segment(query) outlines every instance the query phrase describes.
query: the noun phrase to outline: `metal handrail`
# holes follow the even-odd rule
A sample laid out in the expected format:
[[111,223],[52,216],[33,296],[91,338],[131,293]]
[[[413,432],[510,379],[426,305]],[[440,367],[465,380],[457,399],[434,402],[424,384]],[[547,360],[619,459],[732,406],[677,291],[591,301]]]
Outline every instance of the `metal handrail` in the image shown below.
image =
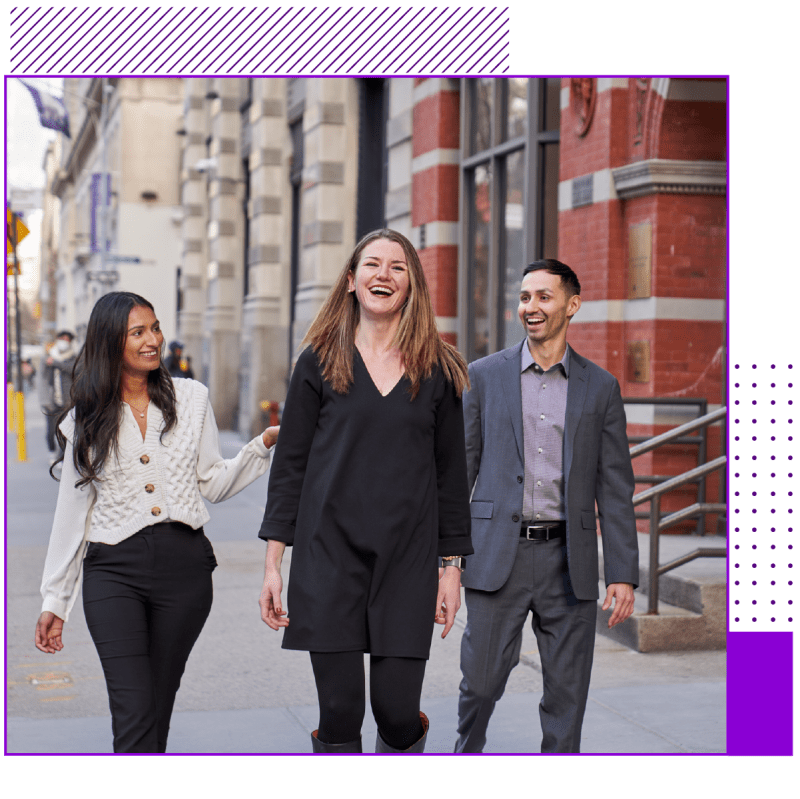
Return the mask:
[[630,448],[630,454],[632,458],[650,451],[666,443],[669,443],[685,434],[707,426],[723,419],[727,413],[727,408],[724,406],[714,411],[652,438],[647,441]]
[[[698,418],[667,433],[662,437],[628,436],[629,445],[644,444],[633,448],[632,458],[665,443],[676,445],[697,445],[696,465],[703,465],[707,456],[707,426],[701,421],[699,432],[694,435],[683,435],[682,431],[691,432],[700,419],[705,420],[708,415],[708,401],[703,398],[627,398],[623,401],[629,404],[646,404],[650,402],[660,405],[696,406],[699,410]],[[703,476],[695,480],[697,487],[697,502],[703,504],[706,499],[706,478]],[[696,517],[696,531],[698,535],[705,535],[705,513],[699,513]],[[647,518],[647,514],[637,513],[636,518]],[[656,480],[648,480],[646,475],[642,482],[660,482]]]
[[655,496],[659,496],[669,491],[680,487],[686,483],[698,478],[706,475],[725,465],[727,458],[726,456],[720,456],[714,460],[693,469],[649,488],[633,496],[633,502],[634,506],[649,501]]
[[[658,584],[660,575],[697,557],[724,557],[727,551],[720,548],[700,549],[662,566],[659,565],[659,537],[661,531],[697,512],[719,512],[725,510],[725,504],[709,503],[698,503],[661,519],[660,514],[661,495],[724,467],[727,462],[727,456],[723,455],[693,469],[651,487],[633,497],[634,506],[650,501],[650,541],[648,614],[658,615]],[[722,408],[658,436],[630,449],[632,458],[656,448],[694,430],[714,423],[724,418],[727,413],[727,407]]]

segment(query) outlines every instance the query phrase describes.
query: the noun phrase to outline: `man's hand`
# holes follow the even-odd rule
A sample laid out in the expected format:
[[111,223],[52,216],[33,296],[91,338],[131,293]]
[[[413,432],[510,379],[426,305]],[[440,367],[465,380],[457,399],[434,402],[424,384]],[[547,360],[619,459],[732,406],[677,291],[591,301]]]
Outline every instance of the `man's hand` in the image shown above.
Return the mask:
[[604,602],[602,606],[602,610],[608,610],[612,604],[612,598],[616,597],[612,614],[608,622],[608,627],[611,628],[617,624],[626,620],[632,614],[634,607],[634,592],[633,585],[628,583],[612,583],[607,588],[607,594]]

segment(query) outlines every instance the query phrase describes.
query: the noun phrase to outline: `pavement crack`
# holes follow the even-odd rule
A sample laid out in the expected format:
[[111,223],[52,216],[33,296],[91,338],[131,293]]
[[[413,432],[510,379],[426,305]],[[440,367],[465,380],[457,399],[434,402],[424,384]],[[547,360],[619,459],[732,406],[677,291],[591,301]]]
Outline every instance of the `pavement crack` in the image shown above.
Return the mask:
[[644,725],[627,715],[589,695],[589,700],[603,708],[638,727],[643,730],[653,734],[680,750],[690,754],[693,750],[683,746],[669,737],[651,728]]
[[294,712],[293,708],[289,706],[290,707],[284,707],[284,709],[298,724],[304,732],[308,732],[306,725],[306,723],[302,720],[298,714]]

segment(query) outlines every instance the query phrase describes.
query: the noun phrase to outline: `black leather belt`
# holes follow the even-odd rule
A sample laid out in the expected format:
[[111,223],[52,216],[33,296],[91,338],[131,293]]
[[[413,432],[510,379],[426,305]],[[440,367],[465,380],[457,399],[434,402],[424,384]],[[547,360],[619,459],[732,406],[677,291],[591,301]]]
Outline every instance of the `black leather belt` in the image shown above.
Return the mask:
[[529,540],[544,541],[556,538],[566,538],[566,521],[561,521],[539,522],[524,524],[521,528],[521,537]]

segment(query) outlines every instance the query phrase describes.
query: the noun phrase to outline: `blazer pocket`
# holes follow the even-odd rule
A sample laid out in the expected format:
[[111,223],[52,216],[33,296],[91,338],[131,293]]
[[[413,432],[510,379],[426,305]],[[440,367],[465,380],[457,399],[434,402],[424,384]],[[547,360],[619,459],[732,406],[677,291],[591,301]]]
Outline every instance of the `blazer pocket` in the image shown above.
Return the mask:
[[472,518],[485,519],[491,519],[493,512],[493,502],[489,501],[474,501],[470,503],[470,514]]
[[596,519],[594,511],[581,511],[581,524],[584,529],[596,530]]

